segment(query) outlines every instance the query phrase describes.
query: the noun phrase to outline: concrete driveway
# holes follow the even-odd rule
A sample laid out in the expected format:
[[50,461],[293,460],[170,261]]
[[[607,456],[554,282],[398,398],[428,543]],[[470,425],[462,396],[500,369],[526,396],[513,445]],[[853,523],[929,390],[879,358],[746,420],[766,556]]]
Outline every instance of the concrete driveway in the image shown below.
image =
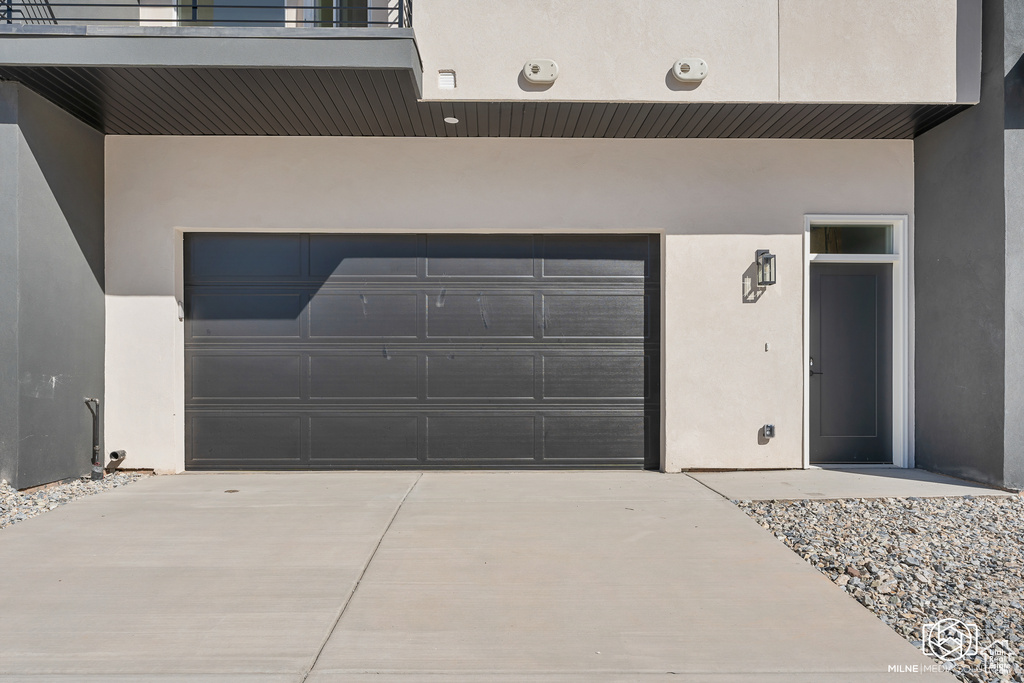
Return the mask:
[[195,474],[151,479],[80,501],[0,532],[0,681],[228,681],[232,682],[477,681],[874,681],[906,678],[888,667],[933,664],[718,494],[688,476],[635,472],[357,472],[274,474]]

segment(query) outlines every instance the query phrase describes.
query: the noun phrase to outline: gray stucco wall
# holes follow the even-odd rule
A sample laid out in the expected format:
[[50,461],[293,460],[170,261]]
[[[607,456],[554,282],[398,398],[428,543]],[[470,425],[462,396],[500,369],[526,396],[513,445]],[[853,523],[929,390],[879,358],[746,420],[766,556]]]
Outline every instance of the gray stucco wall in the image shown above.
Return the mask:
[[17,203],[18,175],[15,171],[18,157],[19,133],[17,126],[17,95],[14,88],[0,84],[0,480],[15,482],[17,477],[18,421],[19,402],[18,381],[18,231]]
[[1004,478],[1007,486],[1024,490],[1024,130],[1007,130],[1005,134],[1006,242],[1006,331],[1005,360],[1006,366],[1004,448]]
[[[13,160],[18,187],[16,207],[17,341],[16,386],[18,390],[16,467],[11,480],[19,489],[89,472],[92,420],[84,401],[85,395],[103,399],[104,313],[103,251],[103,136],[20,85],[0,84],[5,96],[17,101],[16,153],[5,157],[5,169]],[[11,375],[10,358],[3,357],[3,375]],[[3,242],[0,251],[10,252],[10,242]]]
[[1024,278],[1024,203],[1024,176],[1019,169],[1024,159],[1024,140],[1016,130],[1007,130],[1005,88],[1008,54],[1021,39],[1022,2],[1005,2],[1001,0],[984,1],[981,103],[915,139],[916,460],[920,467],[1003,486],[1024,488],[1024,426],[1024,358],[1024,309],[1020,301]]
[[1005,3],[1003,60],[1004,80],[1004,143],[1006,246],[1006,330],[1005,334],[1006,392],[1004,439],[1004,481],[1011,487],[1024,489],[1024,295],[1024,186],[1024,2],[1017,0]]

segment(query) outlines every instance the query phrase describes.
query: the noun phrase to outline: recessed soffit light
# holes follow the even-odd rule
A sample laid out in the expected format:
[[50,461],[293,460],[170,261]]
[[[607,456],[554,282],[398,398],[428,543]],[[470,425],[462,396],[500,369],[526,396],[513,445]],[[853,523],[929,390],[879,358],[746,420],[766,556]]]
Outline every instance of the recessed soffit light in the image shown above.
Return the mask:
[[459,123],[459,119],[453,116],[448,116],[443,119],[445,123],[450,124],[457,124]]

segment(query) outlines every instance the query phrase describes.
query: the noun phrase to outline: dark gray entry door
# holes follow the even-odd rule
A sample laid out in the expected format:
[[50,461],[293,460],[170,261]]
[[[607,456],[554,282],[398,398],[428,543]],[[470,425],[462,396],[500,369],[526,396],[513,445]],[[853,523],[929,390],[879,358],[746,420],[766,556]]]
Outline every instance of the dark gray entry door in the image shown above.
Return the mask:
[[658,466],[658,342],[657,237],[642,236],[196,234],[185,239],[186,351],[186,466],[191,469],[254,468],[272,469],[353,468]]
[[810,289],[811,318],[810,325],[810,462],[815,463],[892,463],[892,266],[887,264],[834,264],[812,263]]

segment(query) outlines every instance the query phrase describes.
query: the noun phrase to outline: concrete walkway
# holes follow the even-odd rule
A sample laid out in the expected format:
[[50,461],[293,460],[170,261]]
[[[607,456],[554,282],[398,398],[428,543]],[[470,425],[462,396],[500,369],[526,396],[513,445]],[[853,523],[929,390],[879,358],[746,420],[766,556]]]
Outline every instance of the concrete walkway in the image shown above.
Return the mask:
[[160,681],[284,682],[427,681],[866,681],[899,680],[907,674],[887,673],[889,667],[933,664],[722,497],[688,476],[645,473],[589,472],[220,474],[157,477],[75,503],[0,531],[0,681]]
[[886,467],[825,469],[716,472],[689,473],[689,475],[730,500],[775,500],[908,497],[940,497],[974,495],[1011,496],[1015,494],[974,483],[921,470]]

